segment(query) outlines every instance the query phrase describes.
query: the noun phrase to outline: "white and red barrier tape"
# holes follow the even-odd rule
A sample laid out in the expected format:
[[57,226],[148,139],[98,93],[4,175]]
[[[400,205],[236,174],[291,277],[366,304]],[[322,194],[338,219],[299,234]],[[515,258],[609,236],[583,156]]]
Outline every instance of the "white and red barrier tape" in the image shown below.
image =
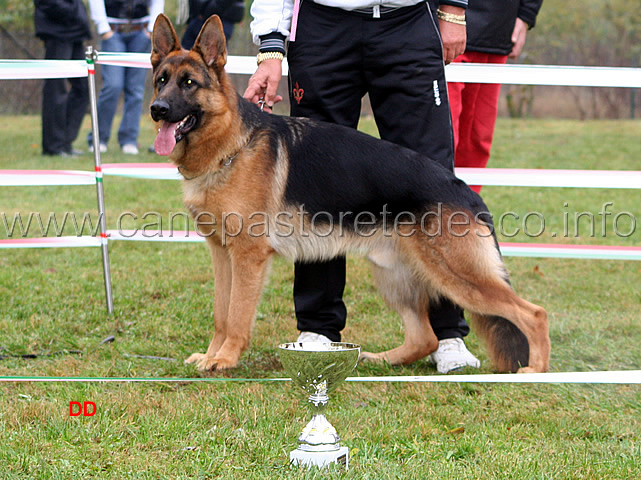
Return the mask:
[[96,181],[94,172],[86,171],[64,170],[0,170],[0,186],[45,186],[68,185],[94,185]]
[[[463,82],[565,86],[602,87],[641,88],[641,68],[584,66],[542,65],[523,65],[517,64],[495,65],[468,63],[464,64],[458,63],[446,65],[446,79],[451,82]],[[78,77],[87,76],[87,67],[85,61],[65,60],[0,60],[0,79],[26,79]],[[150,68],[150,54],[141,53],[98,52],[98,59],[95,63],[143,68]],[[255,56],[228,56],[226,69],[228,73],[250,75],[256,71]],[[283,65],[283,75],[287,75],[287,65],[286,60]]]
[[[502,256],[572,259],[613,260],[632,260],[641,261],[641,247],[617,246],[601,246],[566,244],[554,244],[518,243],[500,242]],[[10,239],[0,239],[0,249],[15,248],[49,248],[72,247],[95,247],[102,246],[100,237],[82,236],[65,236],[61,237],[46,237]],[[170,232],[130,230],[109,230],[106,235],[109,240],[181,243],[201,243],[205,241],[205,237],[194,231],[176,231]]]
[[[579,188],[641,189],[641,171],[570,170],[558,169],[516,169],[494,168],[456,168],[456,175],[470,185],[536,187]],[[17,170],[0,170],[0,186],[65,185],[87,185],[95,183],[93,171]],[[167,163],[140,163],[122,164],[102,164],[102,171],[105,176],[116,176],[145,179],[168,180],[179,180],[183,178],[174,166]]]

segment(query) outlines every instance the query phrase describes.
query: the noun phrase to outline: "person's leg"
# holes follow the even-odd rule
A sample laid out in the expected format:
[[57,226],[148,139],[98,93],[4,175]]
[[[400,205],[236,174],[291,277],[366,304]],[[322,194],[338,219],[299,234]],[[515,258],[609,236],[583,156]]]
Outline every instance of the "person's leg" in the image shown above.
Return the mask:
[[[68,152],[68,146],[65,131],[68,97],[67,79],[46,79],[43,84],[42,101],[42,149],[44,155],[55,155]],[[72,43],[50,38],[45,41],[45,59],[71,59]]]
[[462,166],[461,161],[464,156],[471,138],[474,134],[473,129],[477,101],[480,91],[480,84],[476,83],[467,83],[463,89],[461,99],[462,107],[458,123],[458,128],[454,134],[456,140],[455,161],[455,166]]
[[360,41],[356,31],[361,18],[333,7],[327,7],[310,2],[302,2],[299,15],[296,41],[289,44],[287,56],[289,68],[290,115],[312,118],[354,128],[358,125],[362,97],[365,93],[361,64]]
[[[459,167],[484,168],[489,160],[495,124],[498,111],[498,104],[501,84],[466,84],[467,97],[464,102],[460,128],[460,138],[456,151],[455,164]],[[488,54],[476,52],[469,52],[468,56],[469,60],[478,63],[505,63],[508,56]],[[482,186],[472,186],[471,188],[479,194]]]
[[[130,67],[125,69],[124,80],[124,98],[123,115],[118,132],[118,138],[120,146],[129,145],[137,145],[145,88],[147,69]],[[149,52],[151,47],[150,40],[147,36],[144,31],[129,33],[125,38],[125,42],[127,46],[127,51],[141,53]]]
[[365,74],[372,107],[381,138],[412,149],[452,169],[454,154],[452,131],[440,37],[434,20],[425,3],[381,15],[380,19],[370,19],[366,22],[367,44],[365,51]]
[[[355,53],[356,49],[351,43],[354,39],[353,22],[358,20],[335,9],[316,5],[311,2],[304,2],[301,7],[298,23],[298,34],[295,42],[290,43],[288,54],[291,115],[307,117],[356,128],[359,119],[361,98],[363,94],[359,61]],[[312,332],[324,335],[333,341],[339,341],[346,321],[346,308],[342,299],[345,283],[345,258],[341,257],[327,262],[306,263],[298,262],[295,266],[294,297],[298,328],[301,332]]]
[[[89,92],[87,78],[74,78],[69,80],[71,87],[67,101],[66,118],[66,141],[68,152],[71,152],[71,146],[73,142],[77,137],[87,110],[89,99]],[[71,59],[81,60],[85,58],[84,46],[82,42],[74,42]]]
[[[465,87],[472,84],[460,82],[450,82],[447,84],[448,90],[448,97],[452,121],[453,136],[455,151],[455,164],[456,162],[456,151],[459,141],[460,124],[462,117],[467,113],[467,107],[464,101],[470,96],[466,94]],[[454,63],[466,63],[471,61],[467,55],[467,53],[463,53],[454,60]]]
[[[430,307],[431,324],[439,340],[439,348],[430,357],[441,374],[467,366],[480,367],[480,362],[467,349],[462,339],[469,333],[469,327],[463,318],[463,311],[447,301],[439,305]],[[459,166],[459,153],[461,147],[469,136],[472,123],[470,119],[474,117],[475,100],[479,93],[478,84],[462,83],[448,84],[448,90],[452,119],[453,133],[455,148],[455,165]],[[478,192],[481,187],[470,187]]]
[[295,267],[294,290],[294,299],[298,330],[302,332],[311,332],[323,335],[333,341],[337,342],[341,340],[341,332],[345,327],[347,311],[342,297],[344,292],[346,271],[346,261],[344,256],[329,261],[313,263],[296,262]]
[[[376,22],[374,18],[368,24],[368,47],[366,51],[366,74],[373,111],[381,137],[419,152],[453,170],[454,149],[451,121],[440,38],[435,21],[427,7],[422,4],[415,7],[409,7],[389,14]],[[469,333],[469,327],[464,319],[462,309],[443,298],[440,302],[431,302],[428,311],[431,325],[439,341],[454,338],[461,339]],[[463,343],[464,351],[457,361],[457,366],[466,365],[479,366],[478,360],[466,350]]]
[[[459,138],[460,123],[463,107],[462,102],[466,83],[452,82],[448,84],[448,95],[452,120],[453,136],[455,152],[458,144]],[[456,152],[455,154],[455,163],[456,161]]]
[[[461,87],[461,104],[460,106],[461,110],[457,122],[453,121],[455,144],[455,167],[469,167],[473,165],[468,163],[469,147],[470,140],[473,135],[475,113],[478,97],[481,92],[481,84],[475,83],[460,83]],[[471,184],[470,188],[479,194],[481,186]]]
[[[119,99],[124,87],[124,77],[125,67],[105,65],[100,66],[103,84],[98,97],[97,104],[98,123],[100,143],[106,145],[110,138],[112,125]],[[122,34],[116,32],[112,37],[101,42],[101,50],[109,52],[125,52],[126,48],[122,38]],[[91,146],[92,138],[91,131],[89,137],[89,143]]]

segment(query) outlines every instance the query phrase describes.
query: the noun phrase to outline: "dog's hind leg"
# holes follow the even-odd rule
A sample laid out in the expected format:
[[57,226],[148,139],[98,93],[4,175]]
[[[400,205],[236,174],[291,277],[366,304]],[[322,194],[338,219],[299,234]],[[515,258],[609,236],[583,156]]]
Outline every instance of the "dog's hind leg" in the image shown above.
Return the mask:
[[429,297],[426,290],[422,289],[420,284],[416,282],[411,271],[405,265],[401,263],[393,252],[378,253],[370,254],[374,280],[377,287],[387,304],[399,314],[404,322],[405,332],[404,342],[401,346],[379,353],[362,352],[361,359],[369,361],[384,361],[393,365],[408,364],[425,357],[437,349],[438,341],[431,327],[427,311],[429,302]]
[[[486,291],[486,295],[501,295],[501,300],[493,299],[486,303],[466,306],[474,323],[487,346],[489,355],[493,363],[498,370],[504,372],[546,372],[549,368],[550,345],[548,328],[547,315],[544,309],[520,298],[509,287],[502,289],[498,286]],[[478,313],[482,311],[499,312],[487,314]]]
[[[444,236],[427,239],[420,235],[405,239],[402,246],[407,255],[437,291],[465,309],[479,322],[480,333],[484,338],[496,368],[500,371],[524,371],[543,372],[549,369],[550,346],[547,317],[544,309],[519,298],[509,284],[505,269],[494,239],[478,226],[478,231],[472,231],[463,236]],[[527,367],[523,363],[524,337],[527,342]]]
[[199,365],[205,358],[214,358],[216,354],[226,339],[227,334],[232,273],[231,270],[231,261],[228,250],[218,245],[213,241],[208,241],[213,263],[214,273],[214,335],[205,354],[199,353],[195,353],[185,360],[185,363]]

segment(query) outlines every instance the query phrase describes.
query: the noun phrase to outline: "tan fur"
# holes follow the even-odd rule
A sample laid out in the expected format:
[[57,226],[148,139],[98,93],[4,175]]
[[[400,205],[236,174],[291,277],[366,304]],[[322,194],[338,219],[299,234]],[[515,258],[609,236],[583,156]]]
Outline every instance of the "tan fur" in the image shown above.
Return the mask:
[[[289,163],[285,149],[279,149],[275,161],[264,161],[272,154],[266,139],[252,133],[239,117],[235,92],[224,70],[225,57],[224,38],[219,19],[213,16],[206,22],[194,47],[189,53],[181,49],[174,30],[166,16],[160,15],[154,28],[152,62],[154,70],[172,58],[190,60],[173,62],[176,74],[192,67],[190,61],[207,64],[214,84],[195,93],[199,104],[205,112],[201,126],[176,145],[170,157],[185,177],[184,199],[201,232],[206,235],[214,265],[215,283],[215,334],[206,352],[193,354],[186,361],[201,370],[218,370],[234,367],[249,344],[256,309],[271,258],[276,253],[295,260],[320,260],[350,253],[369,255],[376,284],[387,303],[399,313],[405,325],[405,341],[401,346],[382,353],[364,353],[362,358],[400,364],[410,363],[431,354],[439,346],[428,317],[428,305],[445,295],[480,319],[481,333],[487,333],[486,320],[494,316],[506,317],[526,335],[530,348],[528,371],[547,371],[550,348],[545,310],[519,298],[507,284],[503,263],[486,226],[477,224],[444,228],[441,235],[408,234],[419,225],[406,226],[399,232],[377,231],[374,235],[364,236],[336,228],[327,237],[319,226],[319,235],[312,235],[309,216],[301,218],[296,206],[283,201]],[[277,222],[278,213],[291,216],[290,232]],[[492,355],[499,370],[513,369],[500,355]],[[454,212],[444,210],[442,226],[449,224]],[[500,340],[490,337],[487,345],[492,354]],[[266,220],[261,224],[257,211],[264,213]],[[439,224],[427,224],[428,230],[438,229]],[[213,217],[218,223],[214,225],[209,222]]]

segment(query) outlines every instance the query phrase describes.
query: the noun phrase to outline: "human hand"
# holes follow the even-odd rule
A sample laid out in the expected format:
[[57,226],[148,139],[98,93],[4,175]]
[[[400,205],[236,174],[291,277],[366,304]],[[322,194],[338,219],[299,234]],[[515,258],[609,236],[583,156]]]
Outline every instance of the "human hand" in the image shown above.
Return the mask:
[[114,33],[112,30],[109,30],[109,31],[102,34],[101,37],[102,40],[107,40],[113,37]]
[[[447,65],[458,56],[465,52],[466,44],[466,26],[439,19],[439,28],[443,45],[443,53],[444,61]],[[456,15],[464,15],[464,9],[447,5],[442,5],[439,10]]]
[[283,100],[283,96],[277,95],[278,86],[282,77],[282,61],[278,59],[266,59],[260,63],[255,73],[250,77],[247,88],[243,97],[253,103],[258,104],[264,102],[263,110],[271,113],[273,105]]
[[511,58],[517,58],[521,53],[526,41],[527,32],[529,28],[528,24],[519,18],[517,18],[515,24],[511,39],[513,46],[512,50],[508,56]]

